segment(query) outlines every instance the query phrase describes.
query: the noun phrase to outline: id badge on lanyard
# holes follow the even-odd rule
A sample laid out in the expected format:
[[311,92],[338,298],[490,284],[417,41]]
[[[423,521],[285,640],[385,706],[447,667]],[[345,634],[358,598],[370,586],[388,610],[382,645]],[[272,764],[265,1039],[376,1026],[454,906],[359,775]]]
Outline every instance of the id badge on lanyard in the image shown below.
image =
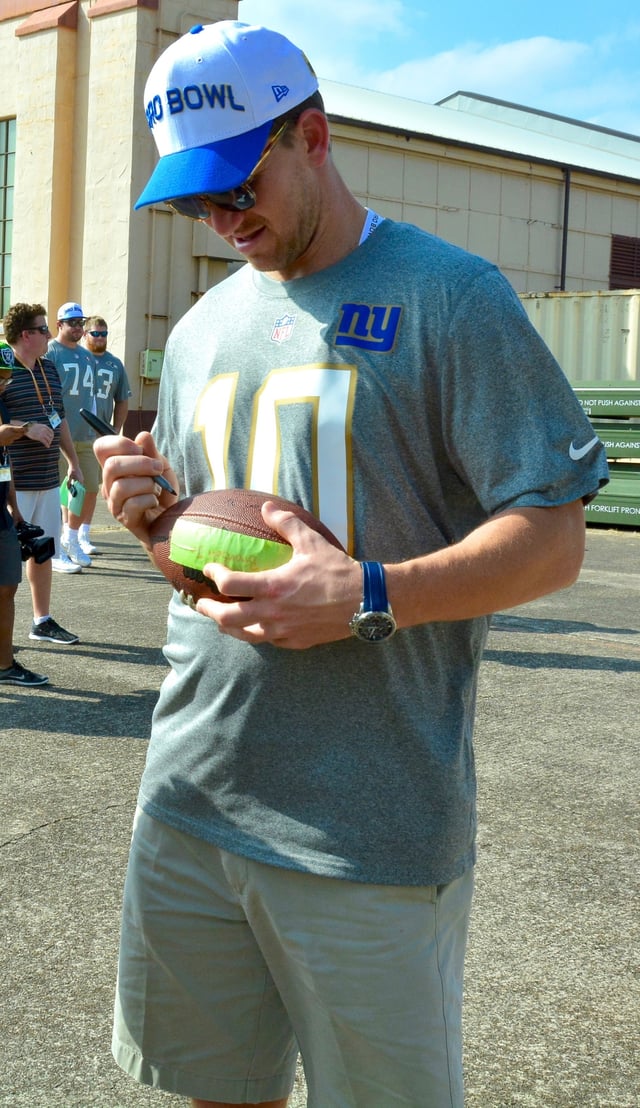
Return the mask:
[[23,367],[29,372],[31,376],[38,399],[40,403],[46,419],[53,430],[55,430],[60,426],[62,419],[54,406],[52,392],[45,372],[39,359],[35,359],[46,388],[48,395],[48,408],[33,370],[29,366]]

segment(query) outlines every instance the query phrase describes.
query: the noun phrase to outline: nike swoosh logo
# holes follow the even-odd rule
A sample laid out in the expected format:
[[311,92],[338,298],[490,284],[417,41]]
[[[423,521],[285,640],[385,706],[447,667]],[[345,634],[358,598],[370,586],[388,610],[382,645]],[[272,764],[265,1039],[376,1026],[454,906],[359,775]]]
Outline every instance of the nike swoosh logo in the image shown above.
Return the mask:
[[585,457],[600,441],[598,436],[596,436],[584,446],[580,448],[576,448],[571,442],[569,449],[569,455],[571,460],[578,461]]

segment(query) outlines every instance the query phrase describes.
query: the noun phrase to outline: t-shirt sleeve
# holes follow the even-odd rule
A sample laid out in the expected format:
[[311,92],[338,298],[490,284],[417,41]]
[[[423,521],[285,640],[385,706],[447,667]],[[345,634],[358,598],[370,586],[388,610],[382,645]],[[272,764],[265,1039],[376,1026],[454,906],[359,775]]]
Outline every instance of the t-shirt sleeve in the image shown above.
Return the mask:
[[560,505],[578,499],[588,502],[609,479],[605,451],[581,407],[566,376],[528,318],[514,291],[499,271],[493,269],[475,278],[460,296],[451,319],[443,371],[443,420],[449,455],[461,476],[473,489],[484,509],[491,515],[511,507]]

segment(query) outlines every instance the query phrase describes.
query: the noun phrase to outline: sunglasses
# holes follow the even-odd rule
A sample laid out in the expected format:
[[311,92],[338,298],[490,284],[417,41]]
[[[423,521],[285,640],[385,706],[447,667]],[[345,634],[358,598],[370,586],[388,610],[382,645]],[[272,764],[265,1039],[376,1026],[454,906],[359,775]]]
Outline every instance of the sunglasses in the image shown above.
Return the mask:
[[264,166],[265,162],[288,127],[290,120],[286,120],[267,144],[251,174],[243,184],[221,193],[208,193],[169,199],[164,202],[177,213],[195,220],[206,220],[211,214],[212,207],[230,211],[247,211],[256,205],[256,196],[251,183]]
[[43,335],[49,334],[49,329],[48,325],[39,325],[41,326],[26,328],[25,330],[29,333],[35,333],[37,332]]
[[83,316],[79,318],[71,318],[60,321],[66,324],[71,327],[79,327],[84,326],[85,320]]
[[97,338],[99,337],[104,338],[108,336],[108,330],[91,330],[86,333],[92,337]]

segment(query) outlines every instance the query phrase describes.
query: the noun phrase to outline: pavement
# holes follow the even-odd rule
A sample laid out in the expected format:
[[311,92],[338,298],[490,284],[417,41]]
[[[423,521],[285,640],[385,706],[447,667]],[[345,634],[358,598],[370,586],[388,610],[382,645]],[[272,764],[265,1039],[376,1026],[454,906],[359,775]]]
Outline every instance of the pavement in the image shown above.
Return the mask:
[[[571,589],[495,616],[481,679],[476,734],[480,817],[477,883],[467,964],[465,1021],[467,1108],[632,1108],[640,1106],[640,842],[639,823],[640,531],[590,528],[582,577]],[[29,588],[18,589],[15,641],[19,661],[50,676],[51,685],[33,690],[6,687],[0,691],[0,915],[3,933],[0,948],[0,1105],[16,1108],[179,1108],[185,1099],[139,1087],[119,1071],[110,1056],[110,1029],[121,895],[132,817],[154,703],[167,667],[161,653],[169,588],[125,531],[112,521],[101,503],[92,533],[101,550],[91,569],[73,577],[54,574],[52,615],[82,640],[71,647],[31,642]],[[301,1069],[291,1108],[306,1105]]]

